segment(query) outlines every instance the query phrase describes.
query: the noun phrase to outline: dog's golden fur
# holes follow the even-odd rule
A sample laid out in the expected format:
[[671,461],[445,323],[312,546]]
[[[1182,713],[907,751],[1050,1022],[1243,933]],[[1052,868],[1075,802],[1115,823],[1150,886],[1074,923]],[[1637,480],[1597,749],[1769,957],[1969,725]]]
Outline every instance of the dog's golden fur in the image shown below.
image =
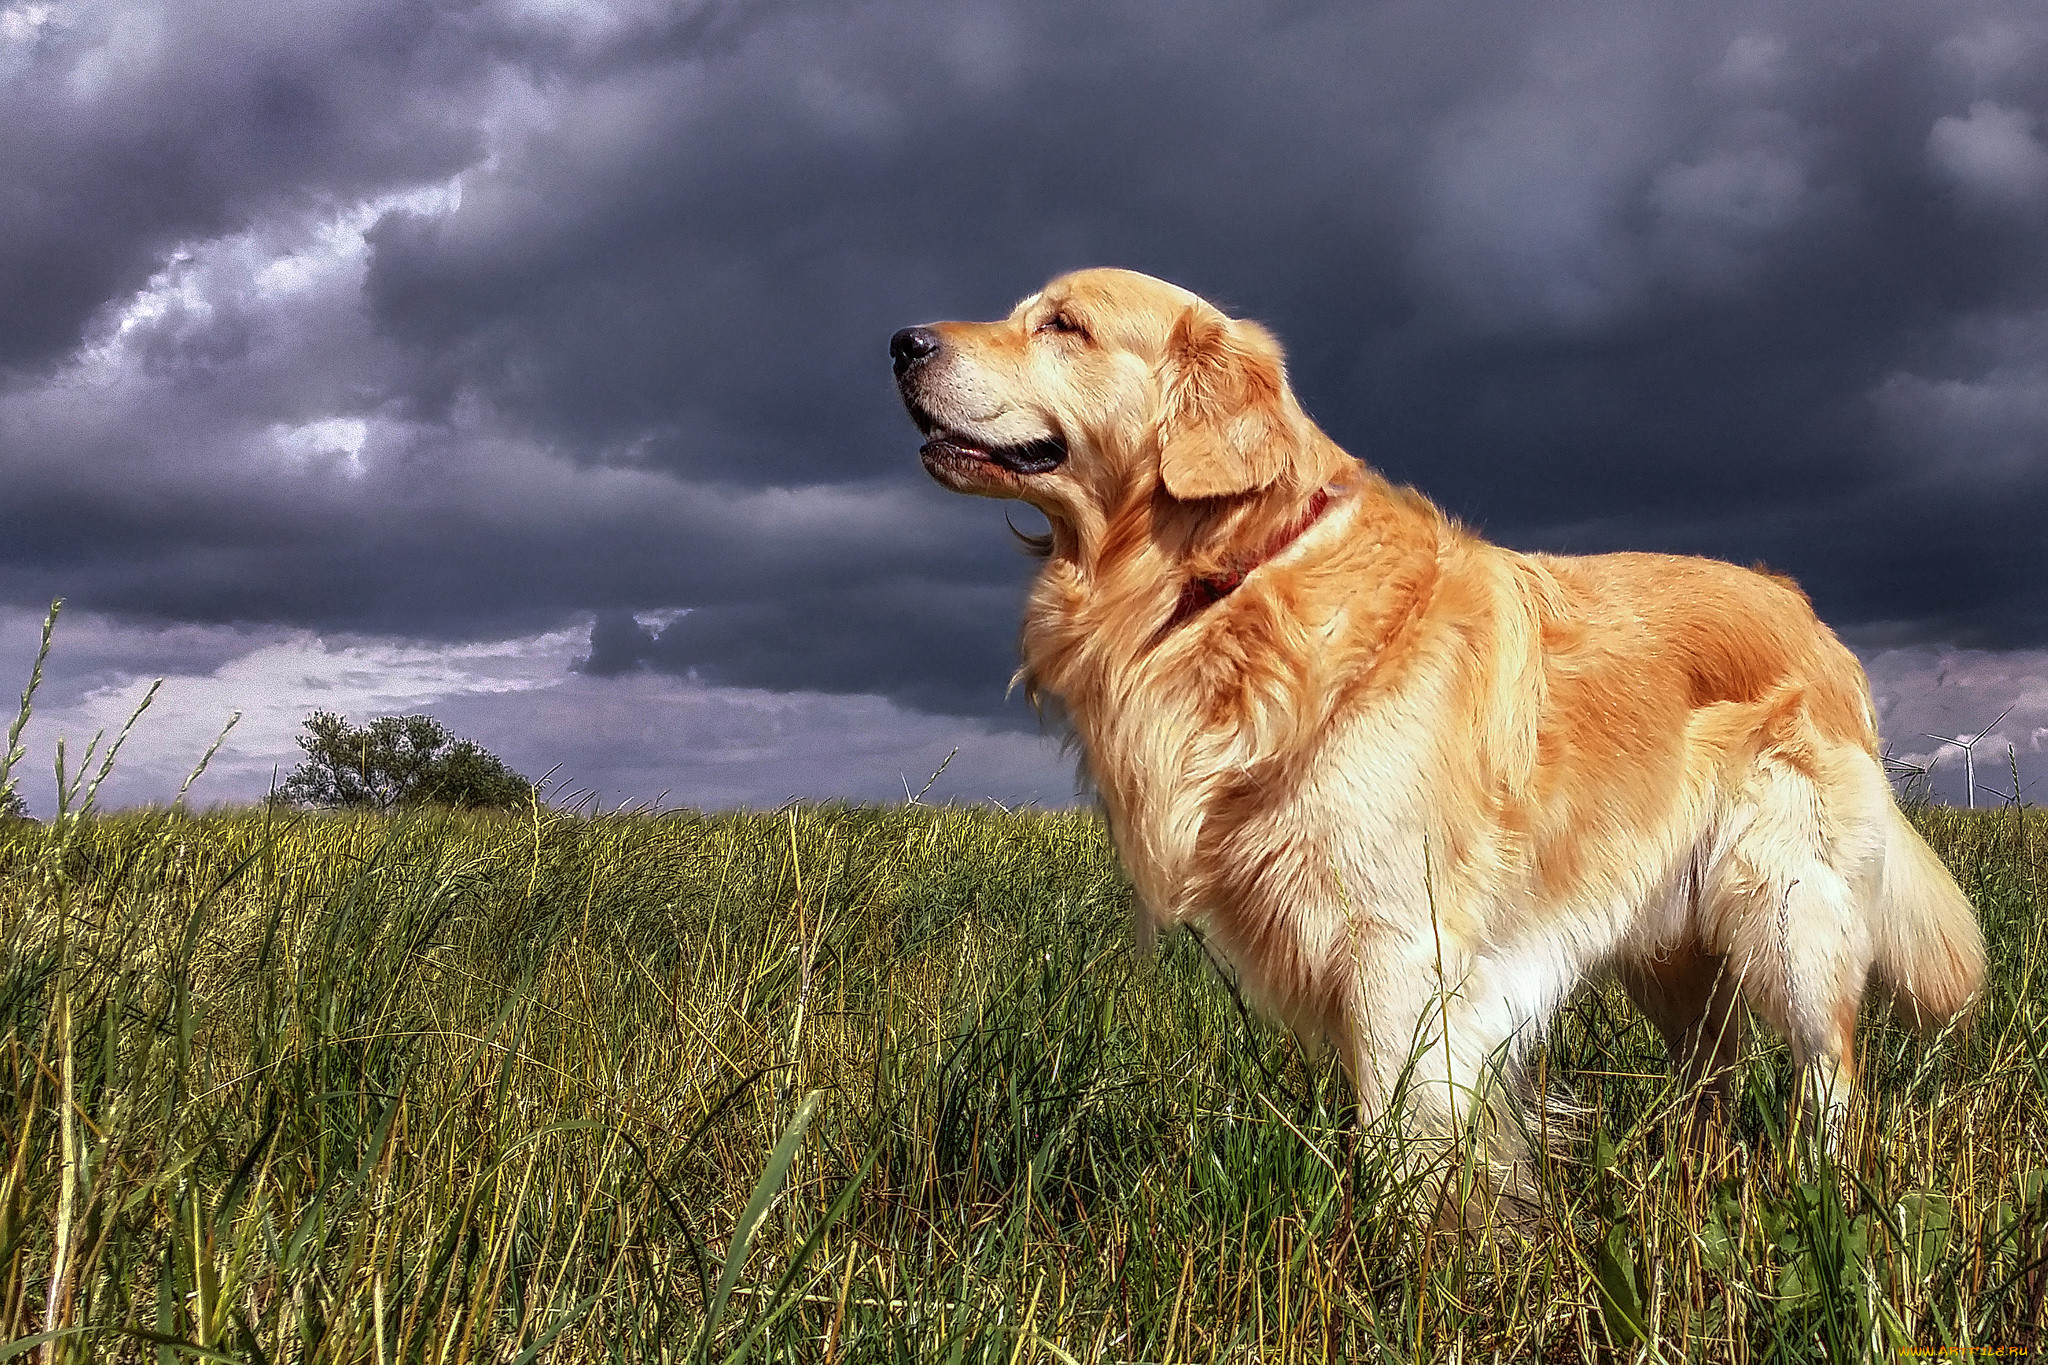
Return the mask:
[[[933,476],[957,491],[1029,501],[1050,519],[1050,549],[1024,616],[1022,681],[1068,717],[1138,892],[1145,931],[1197,920],[1265,1008],[1338,1050],[1367,1112],[1385,1108],[1419,1046],[1406,1092],[1409,1123],[1442,1132],[1467,1116],[1495,1061],[1512,1062],[1576,985],[1617,974],[1705,1094],[1734,1059],[1738,998],[1789,1040],[1837,1104],[1847,1091],[1858,1002],[1873,976],[1923,1026],[1959,1012],[1981,983],[1985,951],[1971,907],[1897,808],[1883,772],[1864,672],[1788,579],[1711,560],[1645,553],[1574,557],[1521,554],[1487,543],[1335,446],[1293,399],[1274,339],[1178,288],[1128,271],[1090,270],[1059,278],[996,323],[935,323],[897,367]],[[1064,450],[1058,466],[1033,472],[1017,451]],[[1190,583],[1238,583],[1190,609]]]

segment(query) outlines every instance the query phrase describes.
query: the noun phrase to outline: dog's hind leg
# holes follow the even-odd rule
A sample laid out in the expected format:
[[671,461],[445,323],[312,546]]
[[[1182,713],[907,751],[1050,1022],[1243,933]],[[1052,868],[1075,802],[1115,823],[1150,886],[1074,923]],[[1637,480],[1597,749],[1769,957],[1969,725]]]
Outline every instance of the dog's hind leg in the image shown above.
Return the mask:
[[1727,955],[1739,973],[1741,992],[1753,1011],[1788,1039],[1814,1109],[1831,1140],[1839,1139],[1855,1077],[1854,1038],[1858,1007],[1876,953],[1866,909],[1882,867],[1882,837],[1891,799],[1873,763],[1861,752],[1813,744],[1794,763],[1765,759],[1749,792],[1753,816],[1734,843],[1706,916],[1724,931]]
[[1674,1072],[1690,1102],[1686,1136],[1690,1149],[1703,1150],[1715,1128],[1733,1108],[1735,1074],[1746,1030],[1737,975],[1727,959],[1690,942],[1656,955],[1625,961],[1618,975],[1631,999],[1663,1037]]

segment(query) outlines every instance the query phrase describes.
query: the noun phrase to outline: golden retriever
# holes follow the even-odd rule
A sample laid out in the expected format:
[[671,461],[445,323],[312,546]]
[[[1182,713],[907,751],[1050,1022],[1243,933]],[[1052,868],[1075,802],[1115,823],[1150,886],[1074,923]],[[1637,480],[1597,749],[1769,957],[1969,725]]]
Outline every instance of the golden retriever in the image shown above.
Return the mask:
[[[1403,1096],[1409,1131],[1449,1135],[1471,1118],[1509,1117],[1495,1067],[1512,1067],[1572,989],[1612,973],[1666,1039],[1679,1075],[1712,1103],[1737,1056],[1740,1000],[1786,1037],[1837,1118],[1847,1094],[1859,1000],[1874,974],[1908,1018],[1924,1027],[1961,1011],[1984,977],[1984,942],[1969,903],[1892,799],[1864,672],[1788,579],[1707,559],[1643,553],[1575,557],[1521,554],[1488,543],[1340,449],[1301,410],[1272,336],[1173,285],[1128,271],[1088,270],[1058,278],[998,321],[908,327],[890,345],[900,393],[925,437],[923,464],[948,489],[1032,503],[1051,524],[1021,635],[1023,683],[1067,717],[1138,895],[1142,932],[1197,921],[1258,1002],[1301,1033],[1334,1045],[1369,1116]],[[1485,1140],[1507,1161],[1523,1149],[1497,1120]]]

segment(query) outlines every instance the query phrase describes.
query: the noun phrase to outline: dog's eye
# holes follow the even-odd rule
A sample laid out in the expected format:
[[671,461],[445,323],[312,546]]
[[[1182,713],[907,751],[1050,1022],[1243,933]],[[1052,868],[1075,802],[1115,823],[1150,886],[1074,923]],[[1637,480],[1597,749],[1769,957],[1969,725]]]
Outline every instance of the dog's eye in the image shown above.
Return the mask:
[[1086,330],[1076,320],[1063,310],[1056,312],[1039,324],[1036,330],[1041,333],[1048,332],[1086,336]]

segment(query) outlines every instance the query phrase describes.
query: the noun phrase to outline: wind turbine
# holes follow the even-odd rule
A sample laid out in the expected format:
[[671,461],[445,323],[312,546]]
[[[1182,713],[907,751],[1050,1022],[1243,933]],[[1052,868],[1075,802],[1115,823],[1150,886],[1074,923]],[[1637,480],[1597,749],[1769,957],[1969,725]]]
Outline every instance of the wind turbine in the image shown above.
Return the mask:
[[1922,736],[1963,750],[1966,757],[1966,782],[1968,789],[1969,809],[1974,810],[1976,787],[1974,779],[1974,745],[1995,728],[2009,715],[2014,707],[2010,706],[1992,722],[1975,733],[1967,743],[1963,742],[1960,735],[1953,738],[1923,733]]

